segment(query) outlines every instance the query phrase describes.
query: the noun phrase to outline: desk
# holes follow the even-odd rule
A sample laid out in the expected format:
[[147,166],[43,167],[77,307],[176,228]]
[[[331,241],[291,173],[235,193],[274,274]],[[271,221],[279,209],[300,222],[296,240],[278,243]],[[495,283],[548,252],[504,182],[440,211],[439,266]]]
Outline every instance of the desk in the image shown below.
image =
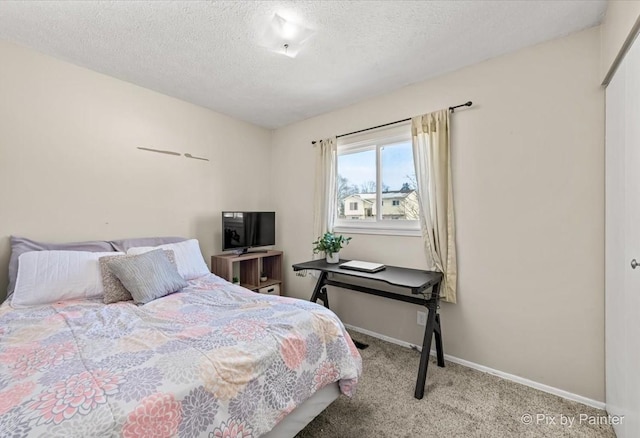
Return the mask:
[[[444,368],[444,358],[440,317],[438,313],[439,292],[443,276],[437,272],[389,266],[385,270],[375,273],[371,273],[342,269],[336,264],[328,264],[325,259],[293,264],[294,271],[307,270],[321,271],[310,301],[315,302],[319,299],[323,301],[324,306],[329,308],[328,294],[325,286],[333,286],[425,306],[428,310],[419,368],[415,391],[415,398],[419,399],[423,398],[432,339],[435,335],[437,358],[437,365]],[[411,290],[409,295],[365,286],[352,282],[358,279],[372,280]],[[350,260],[341,260],[342,264]],[[424,292],[431,287],[431,292]]]

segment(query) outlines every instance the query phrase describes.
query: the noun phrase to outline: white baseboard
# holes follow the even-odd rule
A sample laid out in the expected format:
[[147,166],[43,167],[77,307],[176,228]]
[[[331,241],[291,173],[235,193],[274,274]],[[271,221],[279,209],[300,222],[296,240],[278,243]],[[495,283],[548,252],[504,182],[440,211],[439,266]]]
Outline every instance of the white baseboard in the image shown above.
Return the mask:
[[[455,363],[508,380],[545,392],[599,409],[605,410],[605,403],[575,394],[567,391],[511,374],[469,361],[445,354],[445,360]],[[421,346],[417,346],[413,344],[365,329],[347,324],[344,324],[346,328],[358,332],[401,346],[414,349],[421,350]],[[433,349],[430,353],[434,357],[437,353]]]

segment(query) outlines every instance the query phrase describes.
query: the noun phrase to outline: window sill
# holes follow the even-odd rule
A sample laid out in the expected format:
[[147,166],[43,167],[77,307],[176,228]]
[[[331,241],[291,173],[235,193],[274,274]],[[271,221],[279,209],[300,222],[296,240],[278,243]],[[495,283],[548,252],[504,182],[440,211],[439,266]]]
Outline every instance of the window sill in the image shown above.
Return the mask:
[[410,229],[375,227],[358,227],[334,226],[334,233],[355,234],[385,235],[395,236],[399,236],[422,237],[421,229]]

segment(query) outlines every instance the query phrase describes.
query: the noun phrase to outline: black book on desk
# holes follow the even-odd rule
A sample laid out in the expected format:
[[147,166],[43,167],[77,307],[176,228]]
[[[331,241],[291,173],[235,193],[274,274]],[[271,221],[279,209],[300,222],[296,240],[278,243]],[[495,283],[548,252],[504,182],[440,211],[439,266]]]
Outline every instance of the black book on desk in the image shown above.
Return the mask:
[[339,265],[340,269],[344,269],[372,273],[378,272],[383,270],[387,267],[383,264],[367,262],[358,261],[350,261]]

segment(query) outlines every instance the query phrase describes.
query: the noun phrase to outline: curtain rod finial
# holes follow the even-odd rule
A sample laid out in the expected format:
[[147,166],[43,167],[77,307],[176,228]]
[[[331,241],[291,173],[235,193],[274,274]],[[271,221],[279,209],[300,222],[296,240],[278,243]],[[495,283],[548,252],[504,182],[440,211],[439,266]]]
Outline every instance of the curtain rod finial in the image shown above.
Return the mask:
[[467,101],[466,103],[450,107],[449,106],[449,110],[451,113],[455,112],[455,109],[462,107],[468,107],[472,106],[472,101]]

